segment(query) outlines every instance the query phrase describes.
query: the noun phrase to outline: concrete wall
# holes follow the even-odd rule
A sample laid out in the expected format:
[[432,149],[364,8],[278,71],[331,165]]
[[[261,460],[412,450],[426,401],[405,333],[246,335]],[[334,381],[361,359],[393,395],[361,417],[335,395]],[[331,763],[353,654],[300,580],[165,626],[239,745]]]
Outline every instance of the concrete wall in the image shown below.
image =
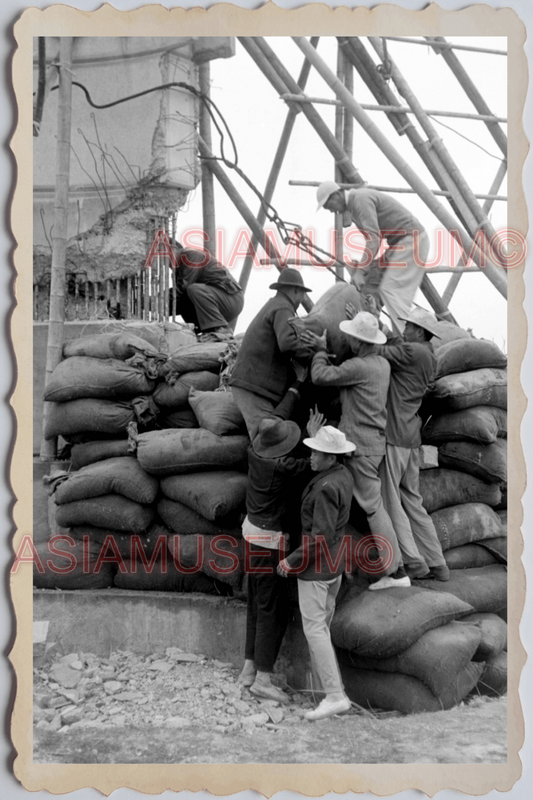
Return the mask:
[[[244,659],[246,605],[243,601],[193,594],[179,594],[159,592],[138,592],[116,589],[81,591],[58,591],[34,589],[33,614],[34,623],[48,622],[47,642],[56,644],[61,653],[89,652],[106,657],[115,650],[129,650],[138,654],[164,653],[168,646],[180,647],[185,652],[200,653],[241,667]],[[307,686],[310,669],[308,649],[303,633],[298,609],[295,607],[276,667],[277,671],[283,672],[292,688],[301,689]]]

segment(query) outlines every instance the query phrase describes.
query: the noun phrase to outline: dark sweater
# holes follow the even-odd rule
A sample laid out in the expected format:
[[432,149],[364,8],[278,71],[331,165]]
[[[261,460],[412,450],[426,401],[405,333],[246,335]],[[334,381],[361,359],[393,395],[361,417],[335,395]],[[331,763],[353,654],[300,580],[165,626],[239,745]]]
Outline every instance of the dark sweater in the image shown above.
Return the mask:
[[263,458],[257,455],[250,445],[248,452],[248,482],[246,504],[248,518],[251,523],[265,530],[282,531],[288,500],[292,497],[290,479],[303,472],[309,464],[309,460],[305,458],[296,459],[289,455],[277,458]]
[[203,251],[190,248],[185,248],[177,253],[176,283],[177,299],[181,297],[190,285],[199,283],[213,286],[231,295],[241,293],[241,287],[224,266],[217,261],[208,251]]

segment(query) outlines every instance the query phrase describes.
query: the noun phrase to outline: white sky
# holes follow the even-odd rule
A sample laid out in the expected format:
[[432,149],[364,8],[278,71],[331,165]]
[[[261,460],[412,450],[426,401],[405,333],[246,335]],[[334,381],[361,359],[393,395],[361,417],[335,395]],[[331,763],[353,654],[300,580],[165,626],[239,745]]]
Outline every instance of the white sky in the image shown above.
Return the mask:
[[[226,119],[236,142],[240,167],[263,192],[287,114],[287,107],[238,41],[236,54],[233,58],[211,62],[212,98]],[[321,181],[334,178],[334,160],[303,114],[299,113],[272,203],[282,218],[315,230],[317,244],[329,250],[334,217],[327,211],[316,212],[316,188],[289,186],[289,180]],[[475,112],[474,107],[442,58],[425,46],[388,41],[389,53],[425,109]],[[474,193],[488,193],[503,156],[483,122],[438,117],[440,121],[474,141],[470,142],[436,122],[434,126]],[[506,301],[482,274],[463,275],[449,308],[460,324],[473,329],[474,335],[492,339],[505,350],[507,343]],[[459,58],[494,114],[504,118],[507,113],[507,59],[502,56],[456,51]],[[363,129],[354,121],[354,163],[364,179],[371,184],[400,187],[408,185]],[[227,263],[240,231],[246,226],[230,200],[215,179],[217,228],[224,231],[224,250],[218,255]],[[237,331],[243,330],[270,295],[268,286],[276,277],[272,269],[254,269],[247,289],[245,308],[239,320]],[[383,112],[367,111],[393,145],[431,188],[437,188],[418,155],[406,137],[399,137]],[[430,259],[436,255],[436,232],[442,226],[419,197],[413,194],[396,194],[397,199],[409,208],[425,226],[431,241]],[[270,44],[297,80],[304,56],[294,42],[287,38],[269,38]],[[178,221],[178,235],[202,225],[201,190],[199,186]],[[329,272],[309,267],[303,267],[304,280],[314,289],[312,296],[314,300],[333,283],[333,277]],[[490,37],[456,37],[448,41],[506,51],[507,39]],[[333,92],[313,68],[306,87],[308,96],[334,98]],[[223,167],[255,215],[260,202],[235,172]],[[336,64],[336,40],[323,36],[317,50],[333,70]],[[497,231],[507,226],[506,203],[497,201],[488,215]],[[354,96],[361,103],[377,103],[355,70]],[[316,105],[317,111],[334,131],[334,106]],[[431,278],[441,294],[451,276],[445,273]],[[235,260],[234,273],[238,277],[244,259]],[[213,130],[213,148],[218,155],[218,136]],[[444,230],[445,258],[448,251],[448,234]],[[447,200],[441,196],[440,201],[447,210],[452,210]],[[498,194],[507,195],[507,185],[505,180]],[[416,301],[428,305],[420,292]],[[369,51],[376,61],[378,57],[368,44]],[[226,155],[232,152],[226,141]],[[457,260],[457,251],[451,263]]]

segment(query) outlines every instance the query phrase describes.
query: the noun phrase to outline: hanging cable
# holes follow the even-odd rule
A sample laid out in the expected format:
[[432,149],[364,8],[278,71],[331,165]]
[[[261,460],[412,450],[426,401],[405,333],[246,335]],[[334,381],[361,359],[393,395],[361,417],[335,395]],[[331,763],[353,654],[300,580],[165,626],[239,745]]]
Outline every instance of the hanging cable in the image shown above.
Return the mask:
[[483,147],[476,142],[465,135],[461,133],[451,126],[444,123],[432,115],[428,114],[429,117],[435,122],[439,124],[448,129],[467,141],[471,144],[477,147],[491,157],[501,162],[505,162],[505,158],[501,158],[491,153]]

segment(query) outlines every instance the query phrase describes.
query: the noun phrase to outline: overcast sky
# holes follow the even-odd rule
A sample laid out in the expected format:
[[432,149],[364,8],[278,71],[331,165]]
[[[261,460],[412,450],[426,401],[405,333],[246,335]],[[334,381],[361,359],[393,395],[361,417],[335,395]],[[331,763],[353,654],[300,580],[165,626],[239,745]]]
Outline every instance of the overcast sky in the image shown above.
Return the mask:
[[[236,54],[233,58],[211,62],[212,98],[223,114],[236,141],[240,167],[263,192],[287,113],[287,107],[238,41]],[[272,203],[282,218],[302,225],[304,230],[312,229],[320,246],[329,249],[334,216],[328,212],[316,210],[316,189],[309,187],[289,186],[289,180],[320,181],[334,178],[333,158],[303,114],[299,113]],[[401,42],[388,41],[389,53],[425,109],[475,113],[474,107],[442,58],[429,47]],[[474,193],[488,193],[503,156],[483,122],[437,117],[434,126]],[[506,302],[487,279],[478,275],[463,275],[449,308],[460,324],[473,329],[474,335],[491,339],[506,349]],[[507,59],[503,56],[455,51],[494,114],[505,118],[507,111]],[[354,164],[367,183],[395,187],[408,185],[363,129],[354,121]],[[216,184],[217,229],[223,230],[223,259],[228,263],[241,230],[247,227],[222,188]],[[431,188],[437,188],[418,155],[406,137],[399,137],[383,112],[368,111],[370,116],[408,163]],[[275,279],[272,268],[253,271],[237,330],[243,330],[269,295],[268,285]],[[437,232],[442,226],[419,197],[413,194],[396,194],[396,198],[411,210],[429,232],[431,244],[430,259],[437,255]],[[297,80],[304,55],[289,37],[268,39],[270,44]],[[199,186],[186,209],[180,213],[178,232],[181,237],[187,229],[202,227],[201,191]],[[334,280],[329,272],[304,266],[305,281],[315,289],[312,296],[315,300]],[[506,51],[506,38],[457,37],[449,41]],[[333,92],[313,68],[306,89],[307,95],[333,99]],[[226,170],[232,181],[256,215],[259,208],[259,201],[234,171]],[[334,38],[322,37],[318,51],[334,71],[336,66],[336,42]],[[489,216],[498,231],[507,225],[506,202],[495,202]],[[377,103],[355,71],[354,95],[359,103]],[[334,106],[316,105],[317,110],[334,131]],[[444,230],[444,260],[456,264],[458,253],[449,253],[448,234]],[[451,276],[447,274],[432,277],[435,285],[441,294]],[[243,258],[232,259],[234,275],[240,274]],[[415,300],[423,305],[427,304],[420,292]],[[506,180],[498,194],[507,195]],[[440,202],[449,210],[448,200],[441,197]],[[216,151],[217,135],[213,133],[213,146]],[[374,50],[368,46],[369,52],[377,60]],[[232,152],[226,140],[226,154]]]

